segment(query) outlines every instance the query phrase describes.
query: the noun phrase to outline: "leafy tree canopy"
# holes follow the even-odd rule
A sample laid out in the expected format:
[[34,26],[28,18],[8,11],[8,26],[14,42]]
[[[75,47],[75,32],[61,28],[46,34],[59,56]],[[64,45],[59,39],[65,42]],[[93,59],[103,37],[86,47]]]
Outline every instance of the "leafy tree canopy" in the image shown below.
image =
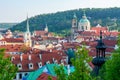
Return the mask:
[[75,71],[71,73],[69,74],[71,75],[66,75],[62,66],[59,68],[57,68],[56,72],[58,79],[59,80],[93,80],[91,76],[90,75],[91,70],[89,64],[87,63],[91,61],[91,57],[89,57],[88,52],[85,48],[86,47],[81,47],[83,48],[78,48],[76,52],[75,53],[75,58],[71,59],[72,63],[72,64],[75,68]]
[[13,80],[14,76],[15,77],[17,70],[17,69],[13,63],[12,65],[12,61],[11,63],[10,58],[5,58],[4,55],[5,51],[4,53],[5,49],[0,49],[0,80]]
[[120,72],[120,34],[117,41],[118,41],[117,45],[118,43],[118,49],[115,50],[112,54],[112,55],[109,60],[106,61],[106,62],[102,68],[100,72],[100,75],[103,80],[120,80],[120,76],[119,78]]

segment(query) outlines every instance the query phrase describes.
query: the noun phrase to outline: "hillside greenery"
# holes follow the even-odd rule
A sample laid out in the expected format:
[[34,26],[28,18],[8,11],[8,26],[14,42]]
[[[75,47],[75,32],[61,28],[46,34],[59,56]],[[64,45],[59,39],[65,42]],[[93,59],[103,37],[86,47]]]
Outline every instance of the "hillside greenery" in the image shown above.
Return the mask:
[[12,27],[18,23],[0,23],[0,28],[5,29],[11,28]]
[[[50,32],[60,33],[64,33],[69,31],[71,27],[71,23],[73,16],[74,13],[76,13],[78,20],[78,22],[81,18],[83,14],[83,10],[85,10],[85,12],[87,16],[87,17],[90,21],[91,22],[91,26],[96,26],[97,24],[101,24],[103,26],[107,26],[111,29],[109,30],[119,29],[120,31],[120,8],[115,7],[113,8],[90,8],[92,9],[88,8],[80,9],[71,10],[60,12],[45,14],[43,14],[32,17],[29,19],[30,29],[31,32],[35,30],[44,30],[46,24],[48,25],[49,31]],[[17,30],[18,31],[26,31],[26,20],[16,25],[12,28],[10,29],[13,31]]]

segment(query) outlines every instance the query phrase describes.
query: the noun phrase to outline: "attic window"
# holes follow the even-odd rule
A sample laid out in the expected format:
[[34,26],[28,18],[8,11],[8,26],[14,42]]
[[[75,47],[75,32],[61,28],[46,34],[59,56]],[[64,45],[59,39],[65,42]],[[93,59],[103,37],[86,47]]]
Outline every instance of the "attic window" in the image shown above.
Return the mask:
[[42,66],[42,62],[39,62],[38,65],[40,69]]
[[22,68],[22,64],[18,63],[20,64],[17,64],[18,69],[21,70]]
[[50,61],[47,61],[46,64],[50,64]]
[[19,77],[19,79],[22,79],[22,74],[20,72]]
[[53,62],[57,64],[59,62],[56,60]]
[[29,63],[29,69],[33,69],[33,63]]
[[63,61],[61,64],[62,65],[64,65]]
[[63,63],[63,60],[61,60],[61,63]]
[[15,60],[15,57],[11,57],[11,61]]
[[25,76],[29,75],[27,74],[29,73],[25,73]]

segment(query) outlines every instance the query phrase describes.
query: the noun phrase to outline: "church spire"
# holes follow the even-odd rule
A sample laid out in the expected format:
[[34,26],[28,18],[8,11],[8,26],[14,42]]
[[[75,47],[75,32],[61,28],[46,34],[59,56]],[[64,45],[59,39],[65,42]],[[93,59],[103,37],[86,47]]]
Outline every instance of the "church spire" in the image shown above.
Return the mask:
[[45,31],[48,32],[48,27],[46,23]]
[[27,26],[26,24],[27,28],[27,32],[30,32],[29,27],[29,23],[28,14],[27,17]]
[[28,16],[27,14],[26,27],[27,28],[25,33],[24,36],[24,43],[27,47],[31,47],[32,45],[31,34],[29,28],[29,21]]

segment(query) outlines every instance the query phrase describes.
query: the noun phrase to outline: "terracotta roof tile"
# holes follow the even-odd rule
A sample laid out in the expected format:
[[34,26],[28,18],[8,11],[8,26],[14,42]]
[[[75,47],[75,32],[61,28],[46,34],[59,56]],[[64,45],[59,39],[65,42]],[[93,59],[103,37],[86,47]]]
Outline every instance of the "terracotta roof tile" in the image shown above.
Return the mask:
[[48,77],[51,76],[52,80],[57,80],[57,78],[46,73],[42,73],[37,79],[38,80],[48,80]]

